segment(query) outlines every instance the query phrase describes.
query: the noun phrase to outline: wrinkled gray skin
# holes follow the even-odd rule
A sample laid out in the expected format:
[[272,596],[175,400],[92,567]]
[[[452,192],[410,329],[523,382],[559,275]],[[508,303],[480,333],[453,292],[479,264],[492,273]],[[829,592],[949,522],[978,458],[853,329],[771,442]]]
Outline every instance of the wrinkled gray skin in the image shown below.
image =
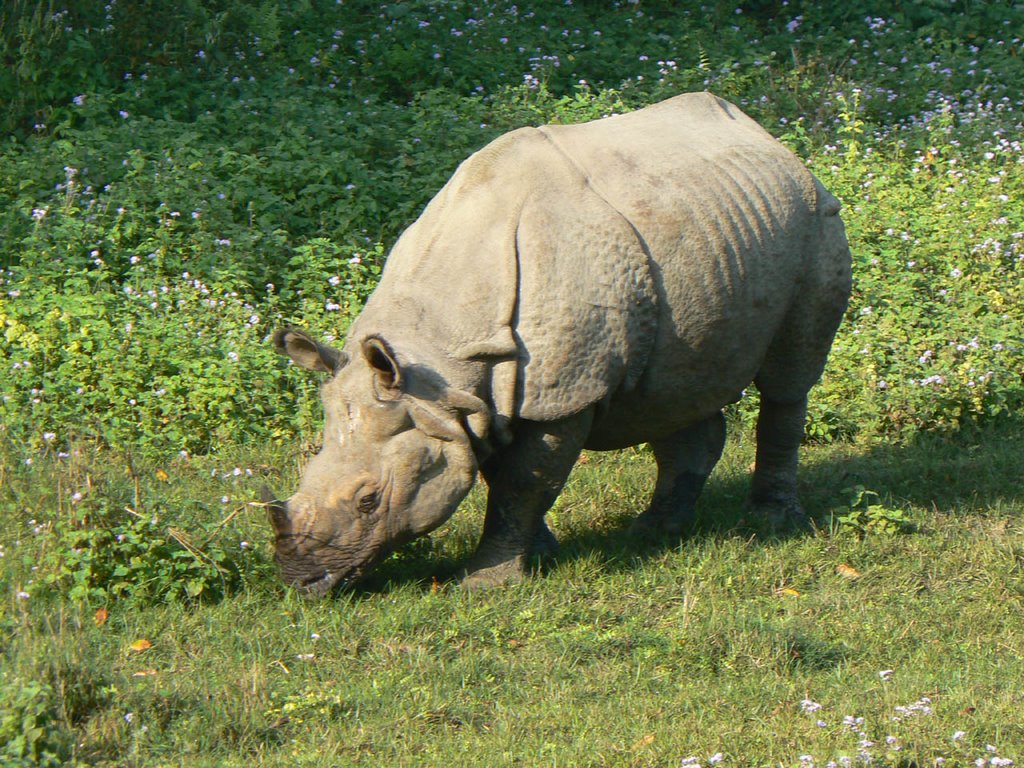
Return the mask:
[[797,450],[803,434],[807,393],[820,376],[851,287],[850,257],[837,202],[787,149],[733,106],[707,93],[683,95],[630,114],[579,125],[520,129],[498,139],[466,160],[393,248],[379,285],[338,351],[292,328],[277,332],[274,345],[303,367],[330,374],[321,391],[327,419],[322,450],[307,467],[298,490],[287,502],[270,502],[279,567],[285,581],[314,596],[358,578],[394,548],[439,526],[452,515],[480,472],[490,488],[482,538],[466,569],[464,585],[477,588],[521,579],[530,554],[556,545],[543,520],[583,448],[605,450],[649,442],[657,459],[658,475],[650,505],[634,524],[640,535],[680,534],[690,525],[697,497],[722,451],[726,431],[721,410],[754,381],[762,394],[750,508],[774,520],[803,515],[796,494]]

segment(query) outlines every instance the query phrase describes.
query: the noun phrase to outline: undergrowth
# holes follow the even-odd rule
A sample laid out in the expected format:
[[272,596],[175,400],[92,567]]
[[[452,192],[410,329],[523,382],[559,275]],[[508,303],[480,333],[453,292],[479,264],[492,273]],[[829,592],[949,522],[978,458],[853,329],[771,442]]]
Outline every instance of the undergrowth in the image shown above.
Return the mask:
[[[4,765],[820,765],[1006,765],[1024,755],[1021,709],[1021,519],[1019,426],[1024,415],[1024,267],[1023,10],[1017,3],[811,3],[451,2],[447,0],[264,2],[97,3],[14,0],[0,8],[0,666],[0,762]],[[653,459],[642,447],[609,457],[587,454],[549,516],[564,548],[525,585],[482,597],[461,593],[452,581],[477,539],[483,494],[476,490],[450,525],[394,555],[357,591],[306,604],[276,581],[258,486],[290,487],[320,436],[317,383],[273,354],[268,335],[287,323],[339,341],[377,282],[389,248],[466,155],[513,127],[590,120],[704,88],[734,101],[798,154],[840,200],[854,258],[854,293],[821,384],[811,393],[802,490],[814,529],[776,533],[743,513],[756,389],[728,411],[734,436],[687,539],[651,550],[624,544],[620,533],[649,493]]]

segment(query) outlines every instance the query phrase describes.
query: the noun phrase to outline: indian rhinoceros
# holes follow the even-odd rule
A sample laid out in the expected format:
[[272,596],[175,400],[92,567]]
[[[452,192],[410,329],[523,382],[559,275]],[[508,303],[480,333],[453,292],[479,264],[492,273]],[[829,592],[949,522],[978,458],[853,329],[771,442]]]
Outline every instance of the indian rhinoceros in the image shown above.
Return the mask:
[[750,507],[772,518],[803,515],[796,494],[797,452],[802,439],[808,391],[819,378],[851,288],[851,260],[837,201],[792,153],[733,105],[708,93],[684,94],[638,111],[576,125],[552,125],[511,131],[466,159],[391,250],[379,284],[350,330],[343,349],[332,348],[291,327],[276,332],[274,346],[300,366],[330,374],[321,391],[326,420],[322,450],[308,463],[297,492],[286,501],[268,501],[283,580],[314,596],[355,580],[396,547],[448,520],[481,472],[489,488],[482,538],[465,571],[464,586],[487,586],[521,578],[533,552],[556,544],[543,519],[583,449],[616,449],[648,442],[659,469],[652,499],[634,527],[645,534],[680,534],[692,520],[696,499],[722,452],[726,429],[722,409],[754,381],[761,396]]

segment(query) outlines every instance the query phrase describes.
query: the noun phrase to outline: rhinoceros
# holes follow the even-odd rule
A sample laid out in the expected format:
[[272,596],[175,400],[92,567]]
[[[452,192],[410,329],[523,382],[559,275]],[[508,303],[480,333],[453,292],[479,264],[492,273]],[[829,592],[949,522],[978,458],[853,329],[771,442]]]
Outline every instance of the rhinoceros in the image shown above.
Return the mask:
[[651,503],[633,525],[644,536],[680,535],[691,524],[696,500],[724,447],[724,409],[754,381],[761,395],[750,509],[774,520],[803,514],[797,495],[797,451],[803,435],[808,390],[819,378],[849,297],[852,264],[837,201],[794,155],[734,105],[708,93],[693,92],[629,113],[582,124],[520,128],[498,138],[465,160],[390,251],[379,284],[349,331],[343,350],[329,346],[292,327],[273,336],[275,347],[301,367],[329,374],[321,392],[326,421],[322,447],[303,472],[298,491],[286,501],[267,500],[282,579],[305,593],[319,596],[359,578],[395,548],[438,527],[452,515],[481,473],[489,490],[481,540],[464,571],[464,586],[484,587],[522,579],[533,553],[557,545],[544,519],[582,449],[610,450],[649,442],[658,468]]

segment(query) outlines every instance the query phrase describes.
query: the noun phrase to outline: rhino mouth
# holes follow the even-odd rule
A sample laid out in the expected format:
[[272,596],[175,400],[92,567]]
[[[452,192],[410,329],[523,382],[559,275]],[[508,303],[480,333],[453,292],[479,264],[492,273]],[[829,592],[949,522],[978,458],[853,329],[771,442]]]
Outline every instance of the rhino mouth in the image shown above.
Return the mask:
[[333,573],[328,570],[319,575],[304,579],[296,583],[295,587],[309,596],[322,598],[335,589],[343,587],[349,580],[343,578],[341,574]]
[[300,579],[294,579],[290,581],[292,587],[308,597],[322,598],[335,591],[340,591],[348,588],[360,581],[367,571],[390,554],[391,548],[382,547],[361,565],[342,571],[333,571],[328,569],[318,570],[311,575]]

